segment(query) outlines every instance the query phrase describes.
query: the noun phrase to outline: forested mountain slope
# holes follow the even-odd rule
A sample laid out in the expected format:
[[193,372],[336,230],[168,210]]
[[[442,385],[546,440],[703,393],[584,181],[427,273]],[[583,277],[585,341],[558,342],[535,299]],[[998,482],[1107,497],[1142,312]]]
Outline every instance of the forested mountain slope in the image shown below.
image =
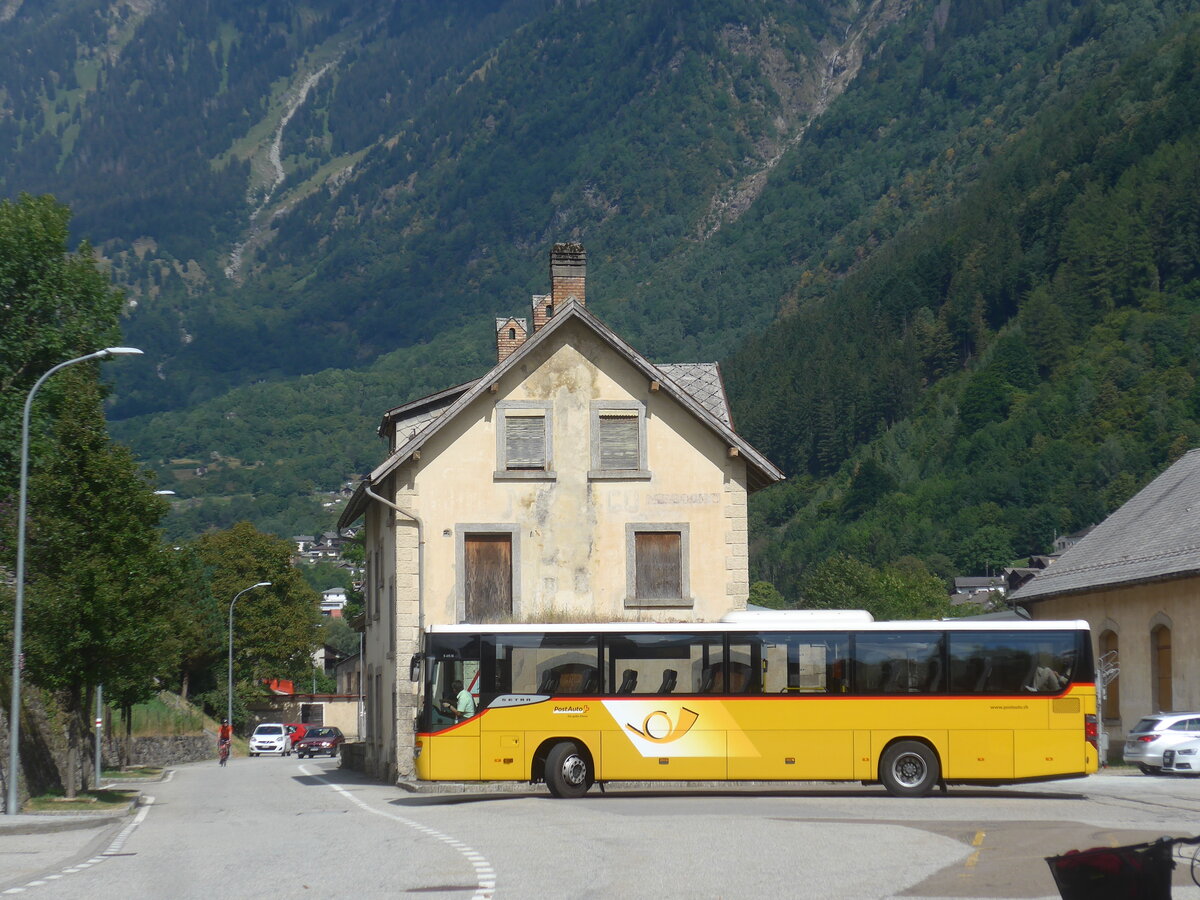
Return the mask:
[[1046,105],[1021,133],[999,149],[964,196],[900,236],[820,300],[807,305],[739,352],[726,370],[745,433],[797,477],[758,501],[756,570],[794,598],[801,593],[814,564],[840,553],[878,568],[910,555],[938,573],[993,571],[1019,557],[1051,551],[1054,537],[1096,523],[1200,438],[1200,52],[1200,18],[1191,16],[1080,90]]
[[[1061,262],[1063,240],[1026,241],[976,198],[985,189],[1051,220],[1067,196],[1033,176],[1052,165],[1074,184],[1077,147],[1122,139],[1085,133],[1094,116],[1060,121],[1095,84],[1159,71],[1158,42],[1179,35],[1191,4],[1177,0],[1108,4],[1084,0],[875,0],[871,2],[445,0],[339,3],[60,0],[40,5],[11,1],[0,15],[0,51],[21,64],[0,74],[0,191],[51,191],[75,208],[77,230],[98,244],[131,299],[126,338],[153,359],[120,369],[111,410],[118,434],[171,479],[207,466],[207,476],[169,483],[189,500],[174,524],[181,532],[247,517],[285,535],[329,522],[310,495],[375,462],[383,448],[371,438],[382,409],[478,375],[494,358],[489,316],[523,312],[530,293],[545,290],[545,255],[554,240],[582,240],[589,252],[589,306],[640,350],[661,361],[725,358],[753,340],[727,367],[738,426],[797,477],[755,505],[763,525],[755,563],[794,595],[805,566],[837,547],[879,564],[904,551],[946,569],[969,561],[935,528],[893,546],[873,536],[853,542],[890,488],[846,505],[841,494],[862,442],[911,426],[906,418],[940,398],[946,444],[958,448],[977,431],[958,422],[958,386],[989,368],[1037,282],[1025,264]],[[894,466],[876,448],[882,483],[913,487],[942,473],[931,456]],[[1039,303],[1045,317],[1078,317],[1048,284]],[[1062,333],[1060,354],[1081,354],[1090,334],[1085,325]],[[1075,493],[1103,509],[1107,484],[1079,483]],[[1031,392],[1059,370],[1040,364],[1019,390]],[[972,209],[983,230],[969,240],[960,221]],[[1099,98],[1095,108],[1122,123],[1127,112]],[[1057,515],[1063,528],[1089,514]]]

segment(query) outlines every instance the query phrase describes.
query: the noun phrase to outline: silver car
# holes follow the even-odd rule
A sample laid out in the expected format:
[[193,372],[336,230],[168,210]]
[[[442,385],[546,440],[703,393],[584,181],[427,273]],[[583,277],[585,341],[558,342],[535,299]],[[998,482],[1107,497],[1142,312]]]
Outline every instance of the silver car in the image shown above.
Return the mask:
[[1161,771],[1165,774],[1188,775],[1200,775],[1200,739],[1182,743],[1163,751],[1163,765]]
[[1160,713],[1141,719],[1126,737],[1123,758],[1127,764],[1137,765],[1145,774],[1158,774],[1162,769],[1164,751],[1193,740],[1200,740],[1200,712]]

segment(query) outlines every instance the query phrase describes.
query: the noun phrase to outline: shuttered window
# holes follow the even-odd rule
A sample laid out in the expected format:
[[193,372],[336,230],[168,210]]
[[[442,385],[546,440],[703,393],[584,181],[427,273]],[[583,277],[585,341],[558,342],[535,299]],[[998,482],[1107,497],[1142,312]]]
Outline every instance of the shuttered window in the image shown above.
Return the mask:
[[636,578],[635,595],[638,600],[663,599],[675,599],[683,597],[681,532],[637,532],[635,536],[635,556]]
[[473,534],[464,536],[464,586],[465,622],[496,622],[513,614],[512,570],[512,534]]
[[546,421],[544,416],[537,415],[505,416],[505,467],[510,470],[545,470],[547,460]]
[[624,411],[600,412],[597,422],[598,431],[597,435],[598,467],[603,470],[638,470],[641,464],[639,416]]

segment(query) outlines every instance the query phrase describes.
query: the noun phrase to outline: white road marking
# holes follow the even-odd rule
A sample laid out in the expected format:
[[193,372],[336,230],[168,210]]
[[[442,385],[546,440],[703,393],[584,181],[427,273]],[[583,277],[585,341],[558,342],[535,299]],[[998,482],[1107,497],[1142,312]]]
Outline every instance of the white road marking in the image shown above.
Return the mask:
[[136,828],[145,819],[154,800],[150,795],[143,798],[144,804],[132,821],[123,828],[105,851],[99,855],[67,868],[62,869],[60,873],[44,876],[44,878],[29,882],[25,885],[8,889],[0,893],[7,895],[22,893],[31,888],[43,885],[50,881],[61,878],[66,875],[73,874],[105,861],[108,857],[119,854],[125,842]]
[[495,891],[496,873],[485,857],[464,843],[431,827],[405,817],[372,807],[345,789],[329,781],[315,771],[310,770],[307,766],[302,765],[298,767],[305,775],[315,778],[343,796],[365,811],[395,821],[442,842],[459,852],[471,865],[475,872],[477,880],[477,888],[471,900],[492,900]]

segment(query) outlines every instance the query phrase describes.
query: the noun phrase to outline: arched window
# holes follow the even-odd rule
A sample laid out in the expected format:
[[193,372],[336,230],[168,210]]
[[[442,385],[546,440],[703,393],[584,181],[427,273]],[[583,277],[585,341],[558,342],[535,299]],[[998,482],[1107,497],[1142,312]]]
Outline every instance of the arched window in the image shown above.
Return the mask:
[[552,303],[546,305],[545,310],[546,317],[549,318],[553,316],[554,312],[554,307]]
[[509,328],[508,333],[508,340],[515,340],[516,334],[515,328]]
[[1171,629],[1165,625],[1157,625],[1151,632],[1152,709],[1156,711],[1173,711],[1171,633]]
[[[1116,721],[1120,719],[1119,676],[1106,685],[1102,712],[1102,716],[1105,721]],[[1118,652],[1118,636],[1116,632],[1111,630],[1106,630],[1100,635],[1099,646],[1101,660],[1113,664],[1119,659]]]

